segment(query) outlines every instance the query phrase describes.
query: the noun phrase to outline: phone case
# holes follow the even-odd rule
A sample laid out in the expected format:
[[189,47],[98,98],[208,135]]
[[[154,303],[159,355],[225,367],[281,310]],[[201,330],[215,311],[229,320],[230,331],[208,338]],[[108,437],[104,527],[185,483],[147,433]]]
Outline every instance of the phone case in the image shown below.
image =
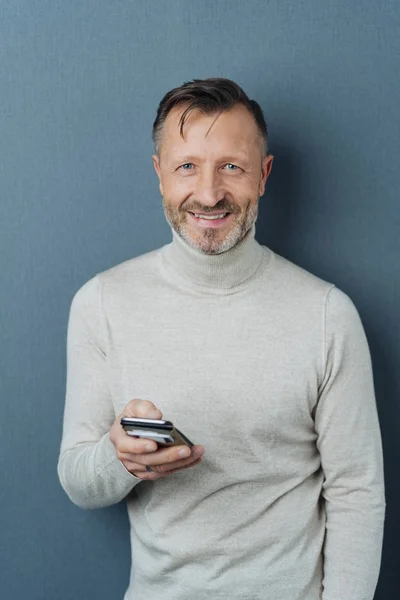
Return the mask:
[[[123,417],[121,420],[121,425],[127,432],[135,430],[140,430],[144,433],[148,432],[149,434],[153,432],[158,435],[172,436],[173,440],[172,444],[168,443],[168,445],[174,446],[181,445],[186,445],[190,447],[194,445],[183,433],[173,426],[172,422],[168,421]],[[148,439],[153,439],[150,435]],[[141,437],[146,438],[143,434]]]
[[175,441],[171,434],[167,432],[160,433],[162,432],[157,432],[147,429],[146,430],[140,429],[136,429],[132,430],[127,430],[127,434],[133,437],[144,439],[149,439],[154,441],[158,444],[164,446],[173,446]]

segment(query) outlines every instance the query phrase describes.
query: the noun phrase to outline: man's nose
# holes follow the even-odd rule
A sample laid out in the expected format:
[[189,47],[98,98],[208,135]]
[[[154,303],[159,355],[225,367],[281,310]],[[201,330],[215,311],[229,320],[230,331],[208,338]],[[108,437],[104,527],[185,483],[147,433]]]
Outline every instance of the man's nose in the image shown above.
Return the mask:
[[206,206],[213,206],[225,197],[225,191],[222,186],[220,177],[218,173],[210,169],[200,174],[196,188],[196,200]]

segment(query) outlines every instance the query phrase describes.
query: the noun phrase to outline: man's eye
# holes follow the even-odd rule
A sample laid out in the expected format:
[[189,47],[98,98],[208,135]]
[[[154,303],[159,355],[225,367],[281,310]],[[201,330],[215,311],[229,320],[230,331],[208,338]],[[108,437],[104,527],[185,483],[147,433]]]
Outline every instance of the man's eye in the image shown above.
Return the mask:
[[224,165],[224,168],[228,170],[234,171],[239,169],[240,168],[235,165],[231,163],[226,163],[228,164]]
[[182,165],[181,164],[180,169],[185,170],[191,170],[194,165],[192,164],[194,163],[186,163]]

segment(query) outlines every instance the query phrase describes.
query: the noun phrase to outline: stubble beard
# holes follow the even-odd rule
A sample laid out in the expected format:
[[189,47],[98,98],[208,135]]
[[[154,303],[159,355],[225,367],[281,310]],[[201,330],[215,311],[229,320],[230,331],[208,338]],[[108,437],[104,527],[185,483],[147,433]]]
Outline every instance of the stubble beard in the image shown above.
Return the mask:
[[[191,247],[205,254],[220,254],[229,250],[239,243],[257,220],[258,214],[259,199],[256,204],[248,206],[244,214],[240,212],[233,214],[234,222],[230,229],[225,233],[218,229],[208,228],[202,229],[195,233],[193,229],[188,224],[187,220],[188,218],[187,211],[180,208],[171,208],[166,206],[165,201],[163,205],[165,216],[169,224],[179,236],[185,240]],[[204,213],[210,212],[210,209],[205,209]]]

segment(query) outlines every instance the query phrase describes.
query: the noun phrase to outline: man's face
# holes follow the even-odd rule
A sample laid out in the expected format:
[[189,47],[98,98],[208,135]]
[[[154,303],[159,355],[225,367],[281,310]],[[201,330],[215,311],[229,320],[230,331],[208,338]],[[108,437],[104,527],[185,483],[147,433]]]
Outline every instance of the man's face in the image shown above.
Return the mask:
[[236,105],[231,110],[216,114],[207,115],[197,110],[192,111],[185,122],[182,139],[180,132],[179,119],[186,106],[176,106],[168,115],[162,131],[159,155],[152,158],[159,180],[166,218],[175,231],[193,247],[207,254],[218,254],[235,246],[245,235],[257,218],[258,201],[264,192],[265,183],[272,166],[273,156],[263,157],[258,129],[252,116],[244,106]]

